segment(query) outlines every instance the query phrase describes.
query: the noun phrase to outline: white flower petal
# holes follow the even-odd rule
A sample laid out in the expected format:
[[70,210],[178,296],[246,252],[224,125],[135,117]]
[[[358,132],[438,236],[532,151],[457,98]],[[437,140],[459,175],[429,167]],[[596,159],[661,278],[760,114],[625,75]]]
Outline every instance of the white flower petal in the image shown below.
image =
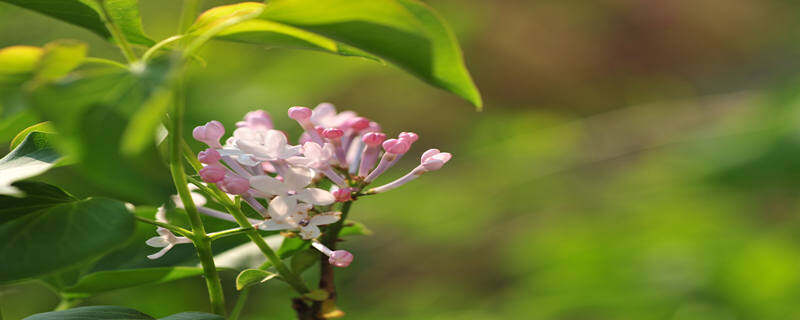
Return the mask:
[[307,240],[312,239],[319,237],[321,233],[320,229],[317,226],[310,224],[308,226],[302,227],[301,228],[299,233],[303,239]]
[[327,205],[331,204],[335,202],[335,198],[331,192],[322,189],[316,188],[308,188],[297,192],[294,196],[299,200],[303,202],[310,203],[316,205]]
[[296,212],[297,205],[296,200],[292,197],[282,196],[278,196],[270,201],[269,205],[268,212],[271,218],[282,222],[286,220],[290,215]]
[[161,257],[169,251],[174,245],[170,244],[169,244],[158,252],[154,254],[149,255],[146,257],[152,260],[153,260],[157,259]]
[[157,237],[152,237],[146,240],[146,244],[149,246],[154,247],[165,247],[169,245],[170,244],[164,237],[160,236],[155,236]]
[[309,167],[313,165],[315,161],[313,159],[306,157],[294,156],[286,159],[287,162],[292,165],[295,166]]
[[282,175],[285,184],[287,188],[291,190],[298,191],[311,183],[315,174],[315,172],[309,168],[301,167],[291,167]]
[[258,191],[268,195],[284,195],[288,193],[289,189],[285,183],[270,176],[266,175],[260,175],[256,176],[252,176],[249,180],[251,187]]
[[324,225],[333,223],[337,222],[340,218],[340,212],[328,212],[313,216],[310,220],[310,225]]
[[259,223],[258,229],[267,231],[282,230],[290,229],[294,228],[294,226],[287,223],[279,222],[275,222],[277,221],[273,219],[269,219],[260,224]]
[[250,167],[260,164],[261,162],[260,160],[256,159],[251,155],[247,154],[242,154],[236,157],[236,161],[245,166]]

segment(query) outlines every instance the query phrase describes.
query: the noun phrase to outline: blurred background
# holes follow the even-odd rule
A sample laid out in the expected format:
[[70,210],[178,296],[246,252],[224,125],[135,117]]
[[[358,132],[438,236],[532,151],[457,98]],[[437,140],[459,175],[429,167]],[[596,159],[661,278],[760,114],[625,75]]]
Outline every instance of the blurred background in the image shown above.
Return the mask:
[[[350,216],[373,229],[373,236],[352,239],[341,244],[357,256],[352,266],[339,270],[340,304],[349,319],[548,319],[571,320],[640,319],[800,319],[800,110],[800,41],[800,3],[782,0],[698,0],[494,1],[430,0],[457,32],[469,67],[486,102],[482,113],[454,96],[428,86],[400,70],[361,59],[219,42],[211,43],[202,53],[209,65],[191,70],[188,97],[190,127],[215,118],[230,126],[249,110],[261,108],[271,112],[278,128],[297,134],[297,127],[284,116],[287,107],[328,101],[380,122],[388,133],[415,131],[421,135],[409,155],[436,147],[455,155],[444,169],[384,195],[358,200]],[[57,38],[75,38],[89,42],[92,56],[121,58],[115,48],[87,31],[5,4],[0,4],[0,47],[23,44],[39,46]],[[158,317],[186,310],[208,310],[203,279],[193,278],[167,284],[116,291],[93,298],[88,304],[128,305]],[[37,283],[0,287],[0,305],[3,319],[16,319],[53,309],[58,298]],[[291,319],[290,288],[275,280],[253,290],[244,319]],[[141,0],[145,29],[158,41],[175,31],[180,1]],[[416,165],[417,157],[409,156],[381,180],[398,178]],[[223,273],[229,303],[235,302],[234,271]],[[237,1],[204,1],[208,7]],[[315,283],[316,269],[305,274]]]

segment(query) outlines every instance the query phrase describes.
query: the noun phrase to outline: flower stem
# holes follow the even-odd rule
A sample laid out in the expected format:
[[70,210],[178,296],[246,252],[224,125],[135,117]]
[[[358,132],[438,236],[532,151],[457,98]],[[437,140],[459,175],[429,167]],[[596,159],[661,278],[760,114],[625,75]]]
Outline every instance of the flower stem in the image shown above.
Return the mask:
[[229,320],[238,320],[239,317],[244,307],[249,296],[250,287],[245,287],[241,292],[233,309],[229,318]]
[[207,235],[199,213],[192,200],[188,186],[183,164],[182,142],[183,116],[185,105],[183,82],[179,78],[176,85],[177,92],[172,117],[173,122],[170,134],[170,169],[175,187],[183,203],[192,228],[193,240],[204,274],[209,293],[209,297],[213,312],[224,316],[226,312],[222,287],[218,271],[215,266],[210,244],[211,240]]
[[310,290],[302,279],[285,265],[280,258],[269,246],[259,234],[255,228],[250,224],[247,218],[238,206],[229,206],[229,212],[231,213],[248,236],[257,246],[276,269],[276,270],[283,280],[289,284],[294,290],[301,294],[304,294],[310,292]]
[[169,230],[191,239],[195,235],[190,231],[185,229],[171,224],[160,222],[138,216],[134,216],[135,219],[140,221],[146,223],[161,227]]
[[[329,226],[319,241],[331,250],[335,250],[337,241],[352,204],[353,201],[343,202],[341,209],[341,218],[335,223]],[[321,255],[321,259],[319,288],[328,292],[329,296],[328,300],[336,301],[336,288],[334,278],[334,268],[328,261],[328,257],[324,255]],[[315,301],[312,307],[314,311],[314,314],[321,314],[323,302]]]

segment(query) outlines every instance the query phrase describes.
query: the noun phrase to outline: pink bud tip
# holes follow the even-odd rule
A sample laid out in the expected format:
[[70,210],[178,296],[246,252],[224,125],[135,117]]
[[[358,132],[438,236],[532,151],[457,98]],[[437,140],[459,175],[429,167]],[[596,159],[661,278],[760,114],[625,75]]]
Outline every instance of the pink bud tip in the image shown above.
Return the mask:
[[410,147],[409,143],[403,140],[394,139],[390,139],[383,142],[382,145],[385,151],[389,153],[396,154],[403,154],[408,151]]
[[214,121],[209,122],[202,126],[195,127],[193,131],[193,137],[197,140],[205,143],[211,146],[216,147],[219,143],[219,139],[225,134],[225,129],[223,125],[218,121],[214,120]]
[[439,169],[452,158],[451,154],[446,152],[442,153],[437,149],[429,149],[422,155],[421,160],[421,165],[428,171],[433,171]]
[[302,121],[306,120],[310,118],[312,114],[312,110],[306,107],[302,107],[296,106],[297,107],[292,107],[288,109],[288,116],[293,119],[298,121]]
[[399,135],[399,139],[402,140],[404,140],[411,144],[417,141],[418,140],[418,136],[416,133],[410,132],[401,132]]
[[377,132],[381,131],[381,126],[376,122],[370,122],[370,123],[367,129],[365,129],[365,131],[372,132]]
[[235,194],[239,195],[248,192],[250,187],[248,179],[243,178],[237,175],[227,174],[221,182],[218,182],[218,186],[224,191],[230,194]]
[[270,129],[273,127],[272,121],[270,115],[266,111],[262,110],[256,110],[249,112],[245,115],[244,119],[247,125],[254,126],[262,127]]
[[337,267],[345,267],[349,266],[352,261],[353,261],[354,257],[350,252],[343,250],[337,250],[332,252],[329,258],[328,262],[333,265]]
[[366,118],[362,117],[354,117],[356,118],[349,119],[345,125],[356,131],[360,131],[365,129],[369,127],[370,125],[370,120]]
[[343,130],[336,128],[327,128],[326,130],[325,128],[321,134],[322,136],[328,139],[336,139],[342,137],[344,134]]
[[198,172],[202,180],[208,183],[216,183],[222,181],[225,177],[227,173],[227,169],[219,164],[213,164],[207,166],[203,168]]
[[352,195],[351,197],[352,189],[350,188],[341,188],[343,189],[338,189],[333,192],[333,194],[336,200],[336,202],[344,202],[352,200]]
[[376,132],[370,132],[363,135],[362,140],[366,145],[371,146],[377,146],[384,142],[385,141],[387,137],[384,133]]
[[205,150],[198,153],[198,159],[201,163],[208,164],[214,164],[218,162],[222,158],[218,151],[215,150],[215,149],[209,148]]

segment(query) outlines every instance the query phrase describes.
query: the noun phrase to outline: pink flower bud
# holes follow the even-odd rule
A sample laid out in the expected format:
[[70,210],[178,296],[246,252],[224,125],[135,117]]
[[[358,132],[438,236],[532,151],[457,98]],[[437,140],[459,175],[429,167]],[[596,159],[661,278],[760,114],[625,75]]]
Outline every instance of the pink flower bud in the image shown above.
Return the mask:
[[343,130],[336,128],[327,128],[326,130],[325,128],[321,134],[322,136],[328,139],[337,139],[343,136],[344,134]]
[[354,257],[350,252],[343,250],[336,250],[330,254],[328,262],[332,265],[339,267],[345,267],[349,266],[352,261],[353,261]]
[[369,125],[364,131],[371,132],[377,132],[381,131],[381,126],[376,122],[370,122]]
[[227,169],[221,165],[217,164],[212,164],[203,168],[198,172],[202,180],[208,183],[216,183],[222,181],[225,177],[228,171]]
[[376,132],[370,132],[363,135],[362,140],[366,145],[374,147],[379,145],[385,141],[387,137],[384,133]]
[[325,128],[321,126],[317,126],[315,127],[314,128],[314,129],[317,133],[318,135],[323,136],[323,135]]
[[416,133],[410,132],[401,132],[399,135],[399,139],[402,140],[406,141],[410,144],[412,144],[418,140],[418,136]]
[[224,177],[224,179],[216,184],[227,193],[240,195],[248,192],[250,187],[248,179],[243,178],[237,175],[229,174]]
[[210,148],[206,149],[206,150],[199,152],[197,157],[200,162],[206,164],[214,164],[218,162],[222,158],[219,152],[214,149]]
[[443,153],[436,149],[429,149],[422,155],[421,160],[421,165],[428,171],[434,171],[439,169],[453,157],[450,153]]
[[312,110],[306,107],[302,107],[296,106],[288,109],[288,116],[293,119],[299,121],[303,121],[307,120],[311,117],[312,113]]
[[212,147],[217,148],[221,147],[219,142],[220,138],[224,135],[225,129],[223,125],[218,121],[214,120],[214,121],[209,122],[202,126],[195,127],[193,131],[193,137],[197,140],[202,142]]
[[298,140],[298,144],[302,145],[308,142],[312,141],[312,139],[310,135],[306,132],[303,132],[300,136]]
[[273,128],[273,124],[270,115],[266,111],[262,110],[256,110],[249,112],[245,115],[244,120],[248,126],[261,127],[268,129]]
[[408,151],[410,147],[409,143],[403,140],[394,139],[390,139],[383,142],[382,145],[384,149],[387,153],[396,154],[403,154]]
[[352,194],[352,189],[350,188],[342,188],[334,191],[333,194],[336,200],[336,202],[344,202],[351,201],[352,199],[351,192]]
[[360,131],[365,129],[369,127],[370,125],[370,120],[366,118],[362,117],[356,117],[348,120],[345,124],[345,126],[350,128],[356,131]]

